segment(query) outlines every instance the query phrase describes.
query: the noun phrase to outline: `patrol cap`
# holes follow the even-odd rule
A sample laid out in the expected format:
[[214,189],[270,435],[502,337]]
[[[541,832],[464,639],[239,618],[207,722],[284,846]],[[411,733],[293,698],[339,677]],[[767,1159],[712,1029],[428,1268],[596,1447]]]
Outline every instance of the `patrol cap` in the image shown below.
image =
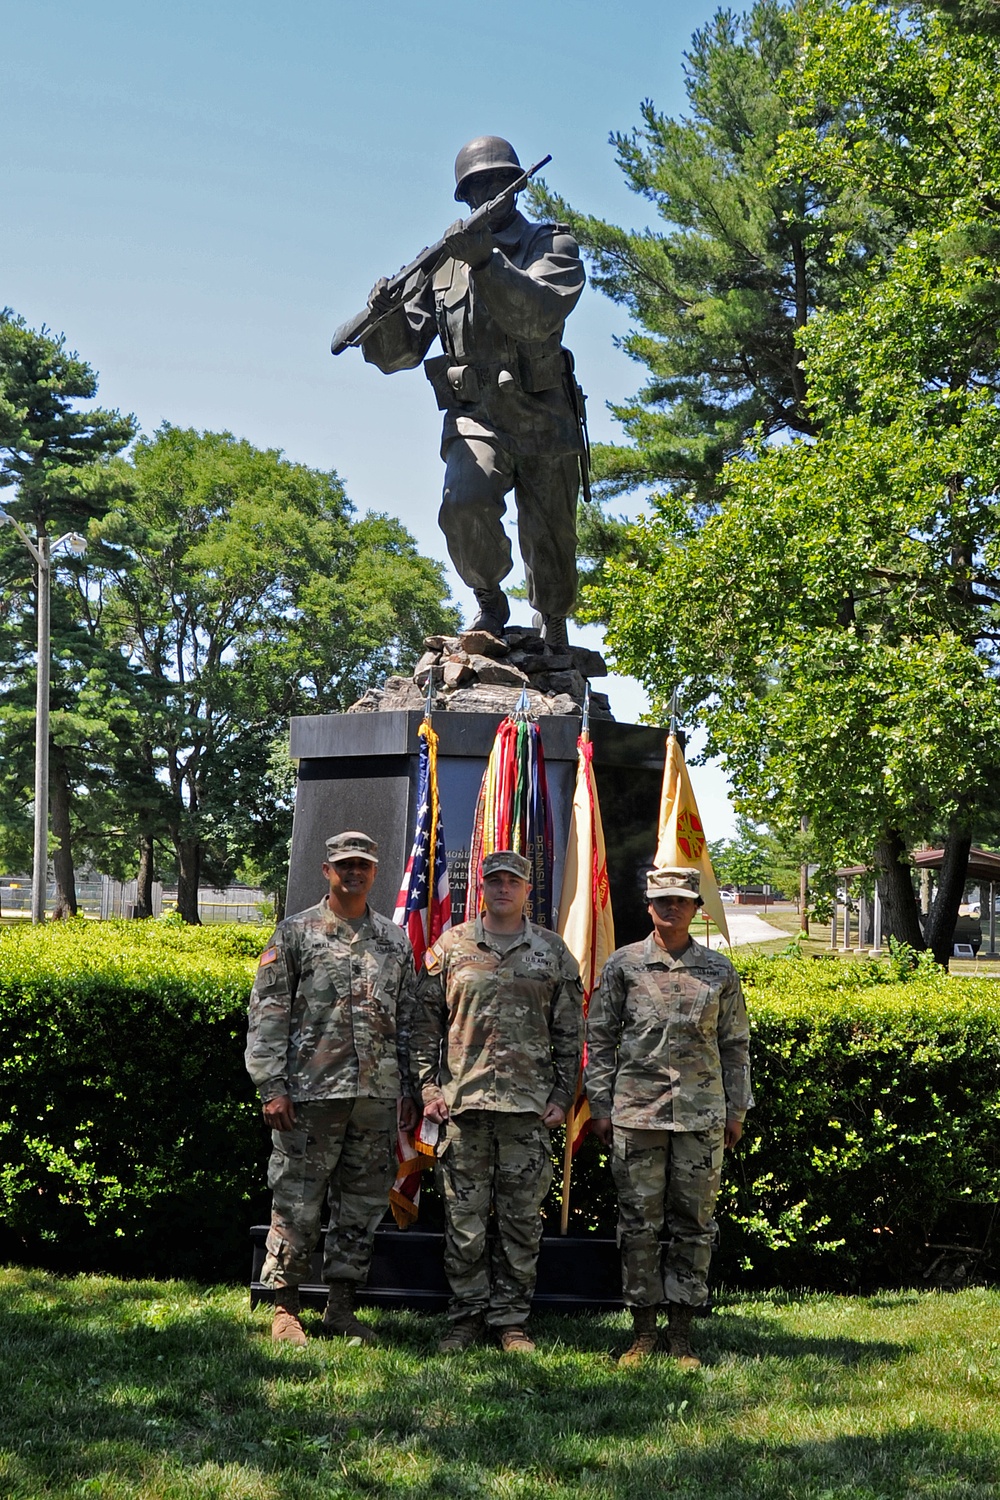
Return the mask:
[[676,896],[697,901],[700,897],[700,873],[698,869],[682,867],[663,867],[648,871],[645,896],[650,900],[660,897]]
[[499,172],[514,178],[520,175],[522,168],[513,146],[503,138],[495,136],[483,136],[466,143],[459,152],[455,162],[455,201],[463,201],[465,188],[470,178],[482,172]]
[[375,865],[378,864],[378,845],[371,837],[359,831],[347,831],[329,837],[325,842],[326,862],[331,864],[357,858],[365,859]]
[[507,850],[498,850],[488,854],[483,858],[482,869],[483,878],[504,871],[511,873],[526,881],[530,879],[531,865],[526,857],[516,852]]

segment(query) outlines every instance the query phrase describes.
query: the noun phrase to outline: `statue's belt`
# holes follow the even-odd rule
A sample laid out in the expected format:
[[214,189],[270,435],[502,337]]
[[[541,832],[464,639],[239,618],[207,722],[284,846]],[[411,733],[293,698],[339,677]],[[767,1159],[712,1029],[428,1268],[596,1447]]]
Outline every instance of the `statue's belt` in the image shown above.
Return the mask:
[[465,362],[447,353],[424,361],[425,372],[435,392],[439,409],[449,410],[493,397],[519,393],[536,394],[561,387],[566,371],[565,352],[561,348],[540,354],[529,354],[520,350],[507,360],[484,363]]

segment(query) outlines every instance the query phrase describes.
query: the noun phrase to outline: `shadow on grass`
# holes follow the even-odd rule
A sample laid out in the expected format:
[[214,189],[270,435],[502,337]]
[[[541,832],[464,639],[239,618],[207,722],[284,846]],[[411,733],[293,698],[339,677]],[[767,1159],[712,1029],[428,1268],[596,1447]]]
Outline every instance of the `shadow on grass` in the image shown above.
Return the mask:
[[768,1360],[791,1360],[811,1357],[834,1367],[857,1368],[899,1360],[912,1352],[913,1344],[894,1341],[838,1336],[816,1337],[789,1331],[776,1319],[743,1313],[737,1317],[718,1312],[695,1325],[699,1354],[708,1361],[734,1357]]
[[[708,1364],[736,1356],[760,1360],[814,1357],[836,1366],[859,1368],[869,1364],[890,1362],[910,1354],[912,1345],[899,1342],[837,1336],[814,1337],[787,1331],[778,1319],[759,1315],[728,1316],[724,1307],[695,1322],[693,1337],[700,1355]],[[563,1350],[569,1354],[607,1355],[612,1362],[632,1342],[631,1323],[626,1314],[594,1314],[562,1315],[549,1314],[532,1317],[531,1330],[545,1353]],[[386,1340],[425,1357],[436,1352],[437,1341],[447,1326],[446,1319],[411,1313],[376,1314],[370,1311],[363,1315]]]
[[[456,1359],[430,1357],[445,1321],[416,1314],[382,1313],[371,1318],[389,1346],[374,1351],[318,1341],[302,1351],[270,1344],[265,1315],[252,1328],[190,1288],[162,1284],[64,1283],[28,1274],[0,1318],[0,1451],[12,1455],[0,1472],[0,1493],[21,1500],[82,1494],[91,1478],[150,1496],[258,1493],[251,1481],[260,1476],[296,1500],[337,1494],[430,1497],[496,1493],[490,1476],[509,1475],[518,1494],[555,1500],[578,1494],[634,1500],[635,1493],[742,1498],[904,1496],[925,1484],[936,1500],[978,1500],[979,1486],[1000,1472],[1000,1448],[989,1438],[970,1449],[937,1430],[914,1427],[879,1438],[851,1437],[798,1445],[737,1441],[727,1435],[735,1418],[767,1403],[768,1361],[806,1355],[825,1370],[824,1401],[834,1393],[847,1402],[865,1364],[903,1357],[904,1345],[792,1336],[767,1317],[715,1315],[697,1328],[707,1366],[749,1353],[757,1383],[731,1381],[721,1407],[717,1383],[685,1375],[667,1359],[620,1372],[611,1359],[628,1340],[625,1318],[541,1317],[533,1322],[542,1357],[518,1359],[484,1347]],[[245,1477],[246,1488],[209,1488],[204,1473],[226,1467]]]
[[[771,1444],[724,1438],[712,1444],[690,1443],[678,1451],[660,1453],[607,1467],[569,1460],[561,1474],[566,1493],[620,1500],[637,1495],[683,1497],[701,1500],[839,1500],[912,1500],[915,1495],[939,1500],[996,1500],[1000,1470],[1000,1442],[994,1437],[960,1437],[930,1426],[914,1425],[877,1436],[845,1435],[822,1441]],[[461,1493],[442,1488],[439,1494]]]

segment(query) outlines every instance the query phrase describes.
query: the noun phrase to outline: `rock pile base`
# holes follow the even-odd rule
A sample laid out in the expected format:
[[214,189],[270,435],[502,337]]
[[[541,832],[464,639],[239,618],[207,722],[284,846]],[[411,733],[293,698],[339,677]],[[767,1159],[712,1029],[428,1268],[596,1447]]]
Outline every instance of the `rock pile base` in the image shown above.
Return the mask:
[[[534,717],[580,714],[588,679],[607,676],[607,667],[601,654],[583,647],[549,648],[535,629],[510,626],[503,641],[484,632],[467,632],[454,636],[430,636],[425,641],[425,651],[410,678],[388,677],[383,689],[369,689],[347,712],[356,713],[424,708],[429,678],[433,672],[433,710],[508,714],[516,705],[523,689],[527,691],[530,712]],[[590,715],[596,719],[613,719],[606,694],[590,692]]]

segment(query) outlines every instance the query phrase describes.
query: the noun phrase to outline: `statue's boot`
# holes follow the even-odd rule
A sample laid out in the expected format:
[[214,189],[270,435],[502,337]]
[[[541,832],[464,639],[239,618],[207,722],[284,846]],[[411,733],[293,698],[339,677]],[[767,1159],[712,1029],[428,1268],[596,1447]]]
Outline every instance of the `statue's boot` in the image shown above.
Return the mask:
[[536,612],[533,616],[533,624],[540,632],[545,643],[549,648],[558,650],[568,646],[567,622],[566,617],[554,615],[545,615]]
[[469,632],[482,631],[499,639],[504,640],[504,628],[509,618],[510,612],[509,602],[503,591],[498,588],[492,590],[478,589],[474,590],[480,613],[468,628]]

